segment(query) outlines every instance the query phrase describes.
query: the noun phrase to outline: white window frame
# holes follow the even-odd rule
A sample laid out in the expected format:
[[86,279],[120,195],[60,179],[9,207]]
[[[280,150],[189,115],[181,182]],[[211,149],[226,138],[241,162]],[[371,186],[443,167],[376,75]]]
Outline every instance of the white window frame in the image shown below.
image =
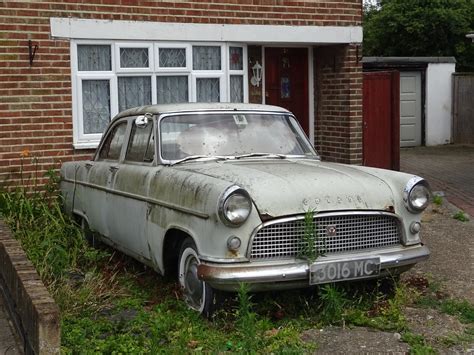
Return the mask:
[[[154,56],[153,43],[139,42],[118,42],[112,47],[115,47],[116,57],[117,58],[116,65],[116,73],[133,73],[152,72],[154,69]],[[148,48],[148,67],[138,68],[121,68],[121,61],[120,50],[123,48]]]
[[[248,103],[248,66],[247,45],[242,43],[212,42],[181,42],[135,41],[89,40],[85,39],[77,40],[71,39],[71,65],[73,129],[73,145],[75,149],[86,149],[97,148],[103,134],[84,134],[82,103],[82,80],[109,80],[110,90],[110,107],[111,119],[119,113],[118,86],[118,77],[133,76],[151,76],[151,98],[152,104],[157,104],[157,85],[156,81],[158,76],[188,76],[188,102],[196,102],[197,95],[196,90],[196,79],[201,78],[218,78],[220,86],[220,102],[227,102],[230,98],[230,75],[243,75],[244,85],[244,94],[243,101]],[[78,56],[77,45],[111,45],[111,71],[78,71]],[[217,46],[221,48],[221,70],[193,70],[192,54],[193,46]],[[120,48],[148,48],[149,58],[149,68],[120,68]],[[180,68],[159,68],[159,48],[186,48],[186,67]],[[243,48],[243,70],[230,70],[229,51],[230,46]]]
[[[187,43],[173,42],[164,42],[160,43],[154,43],[155,61],[155,72],[191,72],[192,68],[192,45]],[[185,49],[186,53],[186,67],[160,67],[159,62],[160,57],[159,50],[161,48],[166,49],[172,48]]]
[[[243,102],[248,102],[249,98],[248,97],[249,93],[248,80],[248,65],[247,46],[239,43],[228,43],[226,51],[227,51],[228,61],[227,66],[228,64],[227,79],[227,95],[229,102],[231,98],[230,87],[230,77],[233,75],[239,75],[243,76]],[[243,66],[242,70],[230,70],[230,47],[238,47],[242,48],[242,58]]]

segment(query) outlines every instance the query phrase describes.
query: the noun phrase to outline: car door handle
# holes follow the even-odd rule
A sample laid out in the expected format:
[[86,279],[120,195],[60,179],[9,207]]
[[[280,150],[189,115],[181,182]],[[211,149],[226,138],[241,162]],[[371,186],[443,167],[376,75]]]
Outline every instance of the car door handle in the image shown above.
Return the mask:
[[91,163],[87,162],[86,164],[85,162],[85,166],[88,170],[89,169],[94,165]]
[[109,169],[111,172],[116,172],[119,168],[120,167],[114,166],[110,166]]

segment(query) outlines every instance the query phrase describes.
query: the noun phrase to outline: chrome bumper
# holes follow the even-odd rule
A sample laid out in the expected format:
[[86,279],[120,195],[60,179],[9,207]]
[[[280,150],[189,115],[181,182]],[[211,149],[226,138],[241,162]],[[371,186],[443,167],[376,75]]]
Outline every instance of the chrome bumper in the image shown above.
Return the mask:
[[[301,260],[292,261],[284,260],[269,262],[249,262],[238,264],[223,264],[203,262],[198,266],[198,274],[200,278],[216,289],[231,291],[236,289],[240,283],[247,283],[253,291],[257,291],[303,287],[309,287],[309,262]],[[360,259],[372,257],[380,257],[381,267],[381,273],[378,277],[386,275],[400,273],[407,270],[418,262],[428,259],[429,251],[427,247],[422,245],[389,248],[378,251],[372,251],[348,253],[325,256],[321,256],[317,261],[343,261],[353,259]]]

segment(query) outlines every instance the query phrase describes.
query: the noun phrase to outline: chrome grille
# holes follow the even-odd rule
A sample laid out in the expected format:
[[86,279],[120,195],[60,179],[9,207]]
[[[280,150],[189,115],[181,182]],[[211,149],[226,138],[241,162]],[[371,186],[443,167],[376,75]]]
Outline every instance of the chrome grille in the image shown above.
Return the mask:
[[[315,250],[320,254],[328,254],[342,252],[372,249],[400,244],[400,226],[398,220],[395,216],[376,213],[372,214],[342,214],[317,216],[313,219],[315,234]],[[297,257],[308,242],[305,242],[305,223],[303,218],[297,219],[288,219],[266,225],[256,233],[253,239],[249,255],[251,259],[269,259]],[[331,235],[335,231],[335,235]]]

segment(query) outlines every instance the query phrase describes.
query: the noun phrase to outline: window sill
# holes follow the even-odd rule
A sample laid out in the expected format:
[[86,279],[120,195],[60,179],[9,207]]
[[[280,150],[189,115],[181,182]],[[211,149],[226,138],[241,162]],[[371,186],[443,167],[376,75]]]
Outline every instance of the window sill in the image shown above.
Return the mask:
[[88,141],[84,142],[77,142],[73,144],[74,149],[80,150],[81,149],[96,149],[98,146],[100,142],[100,141]]

